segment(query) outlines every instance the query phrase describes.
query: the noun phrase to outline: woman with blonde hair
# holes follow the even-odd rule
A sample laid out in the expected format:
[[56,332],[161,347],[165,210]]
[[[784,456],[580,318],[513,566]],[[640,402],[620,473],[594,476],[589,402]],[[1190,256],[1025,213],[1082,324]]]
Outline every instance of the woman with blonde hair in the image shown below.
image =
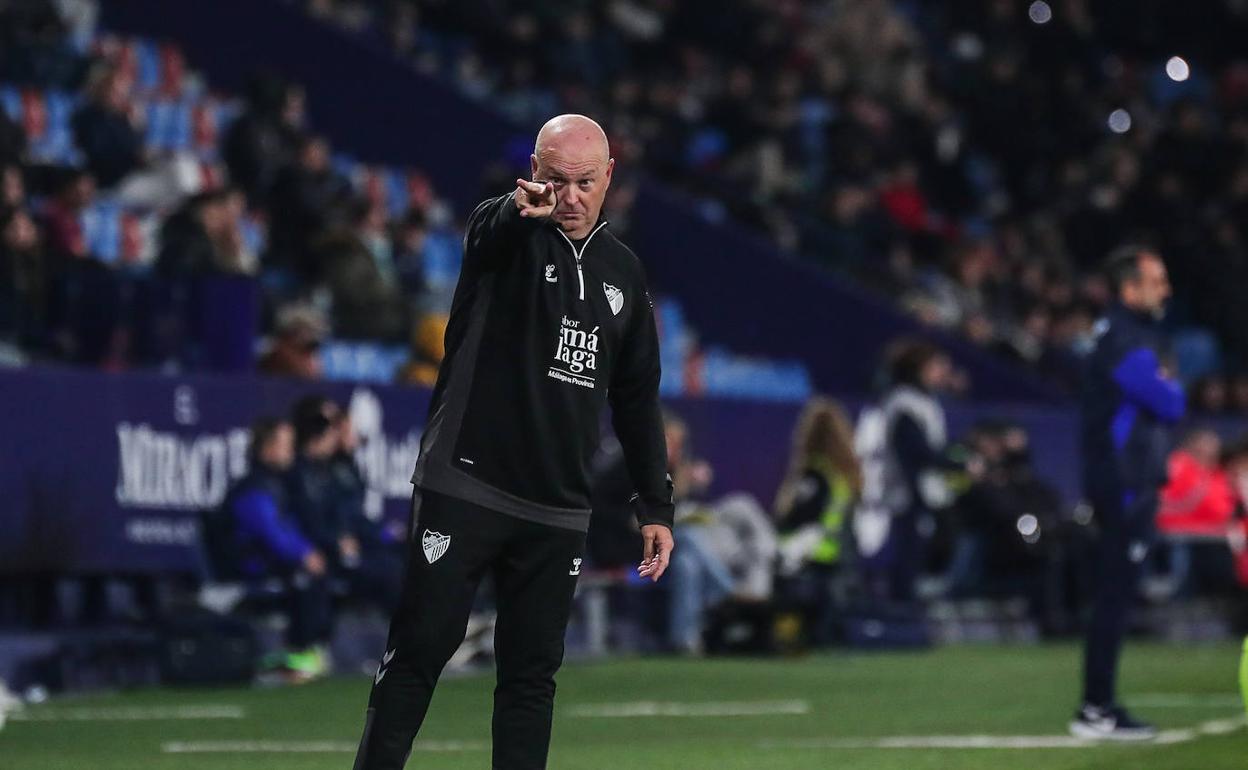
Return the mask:
[[775,505],[780,528],[787,532],[794,532],[818,523],[822,536],[810,556],[810,562],[832,564],[840,559],[839,535],[850,507],[862,488],[862,471],[854,450],[852,425],[845,408],[833,399],[817,396],[806,403],[795,429],[788,471],[778,493]]
[[817,396],[808,401],[797,422],[787,475],[780,486],[775,505],[781,540],[779,548],[779,573],[791,598],[807,608],[815,644],[830,642],[834,605],[831,594],[831,579],[838,572],[843,559],[843,534],[850,512],[862,489],[863,481],[861,466],[855,454],[852,424],[845,408],[835,400]]

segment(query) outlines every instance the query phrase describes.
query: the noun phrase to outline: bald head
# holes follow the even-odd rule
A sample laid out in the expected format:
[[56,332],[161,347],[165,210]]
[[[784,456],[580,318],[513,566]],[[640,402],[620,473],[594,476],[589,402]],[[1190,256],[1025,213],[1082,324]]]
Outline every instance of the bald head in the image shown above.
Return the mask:
[[575,114],[564,114],[552,118],[543,125],[536,138],[534,154],[540,157],[544,154],[574,152],[597,156],[605,163],[609,157],[609,147],[606,133],[597,122],[583,115]]
[[615,163],[610,157],[607,136],[599,123],[583,115],[565,114],[551,119],[538,132],[531,161],[533,181],[553,183],[558,201],[551,217],[570,238],[586,237],[597,223]]

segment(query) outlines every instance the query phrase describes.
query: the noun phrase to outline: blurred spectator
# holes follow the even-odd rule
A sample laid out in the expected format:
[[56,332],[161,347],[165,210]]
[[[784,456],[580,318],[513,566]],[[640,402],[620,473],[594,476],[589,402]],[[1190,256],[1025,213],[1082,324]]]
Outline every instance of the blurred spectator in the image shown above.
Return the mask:
[[88,169],[103,188],[111,188],[143,163],[142,136],[135,126],[133,115],[134,105],[132,101],[133,76],[121,68],[113,65],[104,65],[93,74],[88,89],[88,101],[73,117],[74,140],[86,157]]
[[668,638],[672,649],[684,654],[700,655],[703,649],[702,635],[706,614],[710,609],[732,595],[735,583],[727,567],[708,550],[699,532],[699,524],[705,523],[704,514],[698,513],[696,504],[690,506],[690,496],[700,494],[710,484],[710,466],[691,457],[687,450],[688,432],[686,423],[669,413],[664,418],[669,470],[674,486],[673,498],[677,505],[676,531],[675,536],[681,543],[680,553],[673,552],[670,572],[671,594],[669,605]]
[[226,250],[230,231],[235,226],[230,220],[230,211],[227,192],[221,191],[199,193],[190,198],[161,226],[161,247],[157,260],[157,268],[168,275],[199,275],[211,272],[242,272],[242,265],[237,265],[237,254],[230,255]]
[[1226,382],[1224,378],[1217,376],[1207,376],[1197,381],[1192,388],[1191,395],[1191,401],[1194,411],[1203,414],[1210,415],[1221,414],[1227,410],[1229,403],[1229,396]]
[[79,258],[89,256],[82,224],[82,213],[91,202],[95,194],[95,180],[88,172],[80,170],[68,170],[56,185],[54,196],[45,204],[41,216],[46,235],[46,245],[49,255],[55,258],[64,257]]
[[[377,604],[383,610],[391,611],[397,606],[401,584],[402,560],[391,550],[383,547],[383,537],[364,517],[364,486],[351,456],[343,457],[343,439],[353,440],[349,420],[335,402],[323,396],[311,395],[301,399],[293,406],[292,419],[296,436],[296,459],[291,472],[291,507],[307,536],[327,558],[330,574],[344,581],[352,598]],[[366,533],[370,553],[366,554],[360,535]],[[366,555],[376,557],[366,561]]]
[[26,202],[26,195],[25,184],[21,167],[17,164],[0,166],[0,207],[7,209],[23,206]]
[[338,424],[342,412],[336,403],[322,396],[310,395],[298,400],[292,408],[291,421],[295,431],[295,460],[291,474],[291,507],[303,530],[314,544],[326,557],[333,574],[358,567],[360,557],[358,541],[349,529],[343,506],[339,499],[330,461],[339,450],[340,435]]
[[304,126],[305,94],[300,86],[283,82],[272,74],[255,77],[248,86],[246,112],[232,123],[224,138],[223,153],[231,181],[242,189],[253,206],[264,206],[282,168],[294,162],[294,153]]
[[1248,415],[1248,374],[1242,373],[1238,373],[1230,380],[1229,397],[1229,401],[1230,409],[1235,413],[1241,415]]
[[955,543],[948,576],[952,594],[1000,598],[1020,596],[1029,599],[1036,617],[1045,617],[1047,580],[1061,512],[1061,499],[1055,488],[1037,473],[1032,460],[1028,433],[1018,426],[981,423],[974,428],[966,442],[972,454],[983,467],[955,503],[954,511],[962,526]]
[[0,8],[0,80],[30,86],[57,88],[72,88],[81,77],[82,63],[68,40],[67,22],[61,16],[69,11],[67,4],[57,3],[52,0],[25,0],[3,4]]
[[344,337],[392,340],[402,339],[406,332],[408,309],[399,289],[386,235],[384,209],[358,200],[355,204],[350,226],[331,230],[315,243],[316,262],[333,299],[334,330]]
[[925,565],[924,543],[934,529],[933,513],[950,505],[950,494],[942,473],[963,469],[962,465],[946,456],[947,432],[944,411],[936,397],[948,387],[952,367],[947,355],[928,343],[920,341],[901,341],[888,350],[890,386],[880,405],[886,438],[883,468],[884,505],[893,516],[888,536],[888,562],[887,596],[893,600],[906,601],[915,598],[915,582]]
[[39,235],[33,220],[27,212],[21,209],[0,209],[0,342],[10,342],[20,347],[37,348],[43,344],[46,330],[50,284],[53,275],[40,247]]
[[706,501],[704,494],[712,480],[712,468],[704,461],[695,459],[690,452],[688,425],[675,415],[667,414],[664,419],[670,469],[676,504],[676,537],[682,541],[683,555],[672,554],[672,594],[669,606],[669,643],[677,652],[700,655],[707,611],[732,596],[753,603],[771,598],[776,542],[774,528],[762,508],[747,494],[734,494],[712,502]]
[[318,277],[318,265],[313,261],[311,243],[331,225],[343,223],[344,218],[339,213],[350,199],[350,190],[346,182],[331,168],[329,144],[322,137],[306,133],[298,140],[294,163],[280,172],[274,184],[269,201],[271,216],[271,258],[275,266],[289,268],[305,279]]
[[440,367],[445,354],[444,341],[448,319],[444,314],[427,314],[418,321],[413,333],[411,343],[411,359],[400,369],[398,380],[405,384],[433,387],[436,383]]
[[426,251],[428,228],[427,216],[421,209],[413,208],[408,211],[393,228],[393,264],[404,291],[410,296],[416,296],[422,293],[426,286]]
[[4,110],[0,108],[0,164],[7,166],[21,161],[25,153],[27,141],[25,133],[21,126],[14,122]]
[[843,554],[842,531],[854,501],[862,487],[862,472],[854,452],[852,426],[843,406],[834,400],[817,397],[806,402],[795,429],[787,473],[780,487],[775,503],[778,527],[784,538],[780,551],[780,573],[791,575],[810,566],[822,574],[840,568]]
[[291,305],[279,310],[274,333],[266,353],[262,355],[258,363],[258,369],[262,374],[310,379],[320,379],[323,371],[320,349],[327,331],[323,317],[315,310],[305,306]]
[[261,419],[253,427],[249,454],[251,471],[231,489],[223,506],[224,520],[210,519],[211,525],[207,528],[218,579],[242,579],[256,581],[271,577],[281,578],[290,599],[287,638],[290,651],[287,662],[293,673],[305,677],[313,677],[327,672],[328,663],[324,652],[332,626],[332,600],[327,580],[327,564],[323,555],[299,526],[290,508],[284,477],[294,459],[294,433],[290,424],[279,420]]
[[330,459],[335,491],[349,535],[359,544],[359,565],[347,574],[351,594],[376,603],[389,617],[398,606],[405,562],[408,526],[401,523],[370,519],[365,510],[367,483],[354,456],[361,442],[348,412],[340,409],[334,426],[338,433],[337,451]]
[[1235,492],[1227,475],[1221,466],[1222,445],[1217,433],[1208,429],[1194,429],[1186,435],[1180,445],[1170,456],[1168,462],[1168,482],[1161,492],[1161,502],[1157,514],[1157,526],[1163,533],[1171,535],[1221,535],[1229,524],[1237,504]]
[[802,606],[813,644],[821,645],[832,641],[835,606],[832,581],[845,563],[845,527],[855,501],[862,491],[862,471],[854,450],[852,425],[844,407],[834,400],[818,397],[807,402],[795,427],[787,474],[778,491],[775,508],[780,536],[778,572],[783,579],[783,597]]

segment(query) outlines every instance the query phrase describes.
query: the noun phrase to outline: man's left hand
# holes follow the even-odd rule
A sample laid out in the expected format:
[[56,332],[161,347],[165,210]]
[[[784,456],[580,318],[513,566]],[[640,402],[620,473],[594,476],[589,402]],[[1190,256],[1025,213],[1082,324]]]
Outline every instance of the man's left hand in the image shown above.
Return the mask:
[[643,559],[638,568],[638,575],[644,578],[649,577],[653,582],[658,580],[665,571],[669,563],[671,553],[674,547],[674,539],[671,531],[668,527],[657,524],[651,524],[641,527],[644,548]]

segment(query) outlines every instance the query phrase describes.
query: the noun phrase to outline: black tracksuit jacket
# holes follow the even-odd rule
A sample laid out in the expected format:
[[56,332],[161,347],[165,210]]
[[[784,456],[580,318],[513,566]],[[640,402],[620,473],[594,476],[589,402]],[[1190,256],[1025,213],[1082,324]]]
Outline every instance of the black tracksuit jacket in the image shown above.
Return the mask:
[[470,216],[465,237],[464,258],[445,338],[446,353],[435,388],[413,481],[418,486],[538,523],[583,531],[588,528],[590,509],[590,461],[598,445],[603,405],[610,403],[614,429],[622,445],[640,504],[636,506],[640,523],[672,524],[673,508],[659,400],[660,358],[652,305],[638,258],[599,221],[588,238],[576,245],[552,221],[521,218],[511,195],[484,201]]

